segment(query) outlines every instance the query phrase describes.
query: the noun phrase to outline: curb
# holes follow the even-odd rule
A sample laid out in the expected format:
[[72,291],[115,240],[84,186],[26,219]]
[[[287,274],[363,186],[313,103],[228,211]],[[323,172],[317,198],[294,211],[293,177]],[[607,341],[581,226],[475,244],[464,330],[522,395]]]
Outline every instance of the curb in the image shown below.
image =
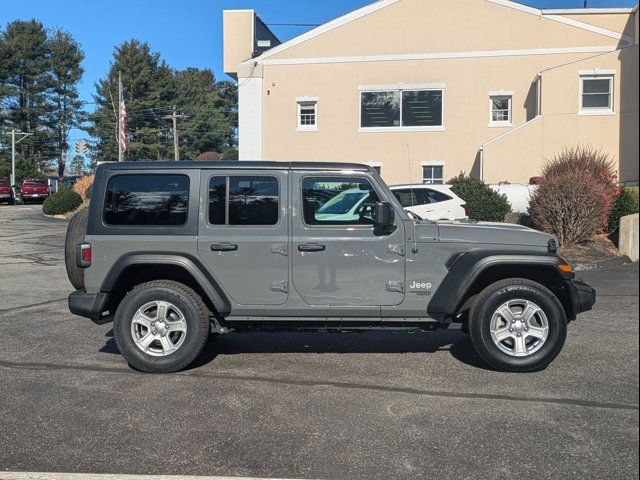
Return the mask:
[[164,475],[138,475],[116,474],[98,474],[42,472],[0,472],[0,480],[285,480],[283,479],[270,479],[254,477],[202,476]]

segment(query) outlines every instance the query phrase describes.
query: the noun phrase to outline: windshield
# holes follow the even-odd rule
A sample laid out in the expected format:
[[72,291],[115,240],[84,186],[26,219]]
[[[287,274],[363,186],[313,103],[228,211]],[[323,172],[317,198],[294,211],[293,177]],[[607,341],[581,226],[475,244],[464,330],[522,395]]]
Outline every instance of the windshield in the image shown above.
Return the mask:
[[3,180],[0,180],[0,186],[7,186],[9,185],[7,181]]
[[359,190],[348,190],[343,192],[327,202],[318,210],[317,214],[344,214],[348,212],[369,194],[369,191]]

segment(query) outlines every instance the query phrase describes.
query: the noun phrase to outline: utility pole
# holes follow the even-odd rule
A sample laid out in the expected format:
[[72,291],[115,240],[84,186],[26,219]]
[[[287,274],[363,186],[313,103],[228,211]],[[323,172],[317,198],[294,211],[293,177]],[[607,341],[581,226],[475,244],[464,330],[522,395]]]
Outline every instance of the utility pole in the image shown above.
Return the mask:
[[176,108],[177,107],[173,106],[173,114],[162,117],[165,119],[171,119],[173,123],[173,132],[174,154],[174,160],[177,161],[179,160],[178,131],[177,126],[177,120],[187,118],[187,116],[182,114],[178,115],[176,113]]
[[121,74],[119,71],[118,78],[118,134],[118,162],[122,162],[123,154],[123,147],[122,149],[123,141],[123,126],[122,124],[123,120],[122,116],[123,98],[123,94]]
[[[12,129],[11,134],[11,140],[12,148],[11,152],[12,164],[12,173],[11,184],[12,186],[16,184],[15,161],[15,146],[21,141],[28,136],[33,134],[32,133],[22,132],[16,132],[15,129]],[[21,135],[23,136],[16,141],[16,135]]]

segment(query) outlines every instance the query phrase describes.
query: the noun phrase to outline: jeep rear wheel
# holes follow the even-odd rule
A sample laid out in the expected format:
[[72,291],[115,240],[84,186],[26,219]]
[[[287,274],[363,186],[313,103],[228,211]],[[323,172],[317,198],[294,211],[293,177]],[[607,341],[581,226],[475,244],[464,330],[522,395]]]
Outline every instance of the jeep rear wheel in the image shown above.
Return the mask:
[[132,367],[141,371],[155,373],[166,373],[178,371],[191,364],[200,353],[205,345],[209,334],[209,311],[200,297],[191,289],[180,283],[171,281],[151,281],[137,286],[128,293],[117,308],[114,320],[114,335],[116,343],[121,353]]
[[474,347],[481,358],[492,367],[502,371],[525,372],[539,370],[546,367],[561,351],[566,337],[567,321],[563,307],[553,293],[538,283],[524,279],[508,279],[490,285],[479,294],[470,311],[469,332]]

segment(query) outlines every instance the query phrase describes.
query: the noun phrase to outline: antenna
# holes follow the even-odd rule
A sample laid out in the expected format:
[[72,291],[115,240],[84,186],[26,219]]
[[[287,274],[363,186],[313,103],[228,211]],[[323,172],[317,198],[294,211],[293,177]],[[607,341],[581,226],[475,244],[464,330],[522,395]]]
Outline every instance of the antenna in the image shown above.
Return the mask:
[[[410,189],[411,207],[415,207],[414,200],[414,194],[411,165],[410,156],[409,144],[407,142],[406,146],[407,154],[407,159],[409,172],[410,182]],[[413,235],[413,245],[412,252],[414,255],[418,253],[416,234],[415,219],[412,219]]]

